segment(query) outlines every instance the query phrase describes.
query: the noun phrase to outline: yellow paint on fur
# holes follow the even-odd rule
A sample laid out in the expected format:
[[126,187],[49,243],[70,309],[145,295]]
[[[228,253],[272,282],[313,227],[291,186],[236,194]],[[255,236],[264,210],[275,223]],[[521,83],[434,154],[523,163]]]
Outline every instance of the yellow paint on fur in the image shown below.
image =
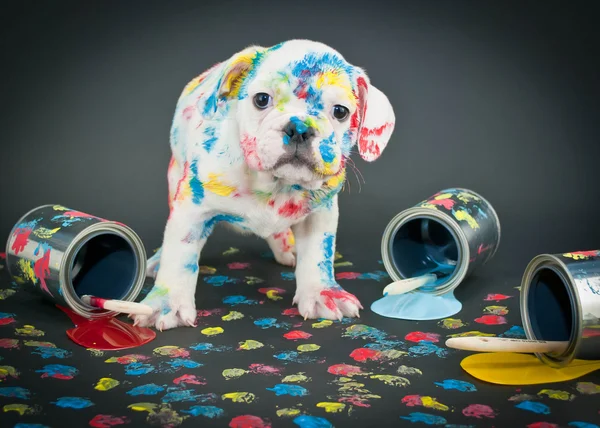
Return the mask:
[[282,381],[284,383],[289,383],[306,382],[310,380],[311,379],[306,376],[305,376],[303,372],[300,372],[300,373],[289,375],[283,378]]
[[313,352],[321,348],[319,347],[321,346],[314,344],[302,344],[297,347],[297,350],[301,352]]
[[280,409],[276,411],[277,416],[280,417],[290,417],[295,416],[300,414],[300,410],[292,408],[283,408],[285,409]]
[[566,391],[547,389],[543,389],[536,395],[545,395],[549,397],[550,398],[565,401],[572,401],[575,397],[575,395],[571,394],[570,393]]
[[33,282],[34,284],[37,283],[37,278],[33,269],[33,262],[29,260],[24,259],[20,259],[17,263],[18,268],[22,272],[24,280]]
[[236,403],[252,403],[256,397],[253,393],[247,392],[230,392],[232,393],[227,393],[222,395],[222,399],[225,400],[225,399],[229,399]]
[[156,408],[158,405],[154,403],[142,402],[138,403],[135,403],[128,406],[128,408],[129,408],[135,411],[145,411],[151,413],[153,413]]
[[110,378],[101,378],[95,387],[96,390],[103,391],[107,391],[114,388],[120,384],[118,380]]
[[222,374],[225,379],[229,380],[231,379],[235,379],[240,377],[247,373],[248,373],[248,371],[243,369],[238,368],[235,368],[231,369],[227,369],[223,370]]
[[226,315],[222,316],[222,320],[226,321],[230,321],[237,320],[244,318],[244,315],[241,313],[237,311],[231,311]]
[[342,411],[346,407],[344,403],[334,402],[318,402],[316,406],[320,408],[324,408],[327,413],[337,413]]
[[459,221],[466,221],[472,229],[479,229],[479,225],[477,222],[467,211],[463,210],[458,210],[453,212],[454,217]]
[[333,321],[329,320],[322,320],[322,321],[315,323],[312,324],[312,328],[316,328],[320,329],[321,328],[325,328],[332,325],[333,323]]
[[59,227],[54,229],[50,229],[43,227],[41,227],[33,231],[33,234],[39,238],[44,239],[49,239],[57,232],[62,228]]
[[345,94],[349,101],[355,100],[352,90],[348,83],[348,80],[345,74],[341,74],[337,72],[328,70],[320,74],[316,80],[315,84],[318,89],[320,89],[325,85],[335,86],[341,88]]
[[247,340],[243,342],[240,342],[239,349],[248,350],[258,349],[264,347],[263,343],[253,340]]
[[218,178],[223,175],[221,174],[208,173],[208,181],[203,182],[204,189],[218,195],[223,196],[228,196],[232,193],[236,191],[235,187],[225,184]]
[[202,330],[201,329],[201,333],[208,336],[212,336],[216,335],[221,334],[224,332],[223,328],[219,327],[209,327]]
[[410,381],[407,379],[402,377],[391,375],[373,375],[369,376],[373,379],[377,379],[380,380],[386,384],[392,386],[399,386],[403,387],[409,385],[410,385]]

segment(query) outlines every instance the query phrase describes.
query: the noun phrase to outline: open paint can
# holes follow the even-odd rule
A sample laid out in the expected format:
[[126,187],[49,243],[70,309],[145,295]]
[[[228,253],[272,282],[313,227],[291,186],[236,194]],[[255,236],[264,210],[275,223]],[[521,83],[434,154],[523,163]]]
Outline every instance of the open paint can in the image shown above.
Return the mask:
[[107,220],[58,205],[45,205],[34,209],[23,216],[12,229],[6,247],[7,267],[12,278],[19,284],[28,284],[58,306],[68,308],[80,317],[91,319],[117,315],[110,311],[93,307],[83,302],[80,296],[91,295],[101,298],[134,301],[141,292],[145,279],[146,254],[142,241],[134,231],[122,223]]
[[520,306],[523,325],[527,338],[531,340],[558,341],[568,342],[567,349],[559,353],[540,353],[535,355],[544,363],[552,367],[564,367],[575,359],[586,360],[600,360],[600,250],[555,254],[544,254],[536,256],[526,267],[521,283]]
[[396,318],[419,320],[438,319],[453,315],[461,310],[462,305],[454,296],[453,291],[468,275],[491,259],[497,251],[500,242],[501,230],[499,219],[492,205],[480,195],[470,190],[459,188],[449,188],[441,191],[411,208],[402,211],[392,219],[384,230],[381,246],[382,260],[386,270],[393,281],[418,277],[428,274],[435,274],[437,279],[431,283],[405,294],[384,297],[373,304],[372,310],[381,315]]

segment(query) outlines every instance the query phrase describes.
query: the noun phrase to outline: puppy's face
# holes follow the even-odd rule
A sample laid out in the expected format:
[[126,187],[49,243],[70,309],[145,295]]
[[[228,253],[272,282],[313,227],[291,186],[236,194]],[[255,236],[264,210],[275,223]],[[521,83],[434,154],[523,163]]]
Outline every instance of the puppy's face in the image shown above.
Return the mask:
[[[331,177],[341,173],[352,148],[358,141],[360,154],[368,161],[378,157],[390,136],[394,125],[393,111],[387,98],[369,83],[364,71],[347,63],[339,53],[323,44],[304,40],[293,40],[271,48],[250,48],[235,56],[228,77],[232,88],[237,91],[236,119],[239,126],[241,144],[246,162],[251,169],[268,171],[288,184],[298,184],[304,187],[316,189]],[[377,116],[378,129],[373,131],[364,126],[370,89],[382,106],[371,106],[374,110],[373,117]],[[364,133],[366,138],[361,147],[360,136]]]

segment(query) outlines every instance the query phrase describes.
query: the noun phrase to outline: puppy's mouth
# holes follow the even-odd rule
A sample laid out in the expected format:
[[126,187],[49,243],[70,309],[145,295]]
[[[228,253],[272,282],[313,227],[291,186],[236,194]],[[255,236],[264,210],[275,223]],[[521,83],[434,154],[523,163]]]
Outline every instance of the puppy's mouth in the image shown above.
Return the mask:
[[303,153],[297,151],[294,153],[286,154],[280,157],[277,161],[273,167],[273,169],[277,169],[285,165],[289,165],[294,167],[299,168],[305,167],[312,172],[316,169],[316,164],[314,160],[310,157]]

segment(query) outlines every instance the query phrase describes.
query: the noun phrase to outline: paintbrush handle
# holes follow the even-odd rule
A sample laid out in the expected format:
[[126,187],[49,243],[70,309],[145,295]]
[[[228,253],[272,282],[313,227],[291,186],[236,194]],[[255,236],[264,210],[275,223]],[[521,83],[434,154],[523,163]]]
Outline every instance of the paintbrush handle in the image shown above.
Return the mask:
[[568,346],[568,342],[564,341],[548,341],[504,338],[494,337],[462,337],[460,338],[451,338],[446,341],[446,346],[452,348],[469,351],[482,352],[504,352],[527,353],[563,353]]
[[85,303],[95,307],[111,311],[130,314],[143,315],[150,315],[153,313],[153,309],[149,306],[144,304],[133,302],[118,300],[110,300],[86,295],[81,297],[81,300]]
[[383,295],[388,295],[403,294],[411,291],[433,282],[437,279],[437,276],[433,274],[428,274],[422,276],[396,281],[386,286],[383,291]]

